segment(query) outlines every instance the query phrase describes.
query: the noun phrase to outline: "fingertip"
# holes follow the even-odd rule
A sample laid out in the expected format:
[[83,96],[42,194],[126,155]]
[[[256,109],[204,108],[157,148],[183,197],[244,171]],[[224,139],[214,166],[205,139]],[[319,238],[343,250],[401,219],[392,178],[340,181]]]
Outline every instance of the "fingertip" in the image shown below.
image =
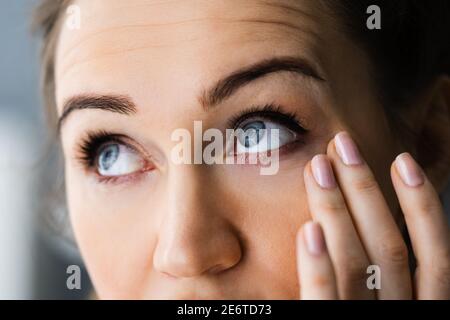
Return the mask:
[[310,255],[315,256],[319,256],[326,252],[326,243],[323,231],[319,223],[314,221],[309,221],[304,224],[304,231],[303,233],[306,246]]
[[425,176],[422,169],[409,152],[405,152],[398,155],[395,160],[394,163],[396,173],[400,178],[406,186],[413,187],[419,187],[425,183]]
[[304,167],[303,174],[305,180],[307,179],[310,174],[312,174],[311,167],[311,160],[309,160]]
[[317,188],[316,184],[317,185],[313,172],[312,161],[310,160],[305,167],[304,172],[304,184],[306,193],[308,194],[311,192],[315,192],[313,191]]
[[398,173],[396,167],[395,160],[394,158],[394,162],[393,160],[390,166],[390,172],[391,178],[393,181],[394,183],[394,178],[395,180],[398,176]]
[[302,240],[303,236],[303,232],[304,224],[297,230],[296,237],[296,241],[298,245]]
[[297,230],[296,237],[296,254],[297,262],[299,262],[302,251],[304,251],[306,246],[304,235],[304,224]]
[[[297,231],[296,236],[296,240],[297,248],[300,250],[301,247],[306,247],[305,231],[305,227],[309,224],[314,222],[312,220],[308,220],[301,225]],[[297,253],[298,255],[300,251],[297,251]]]
[[327,146],[327,153],[329,156],[333,156],[334,158],[335,150],[335,137],[333,137],[329,142]]

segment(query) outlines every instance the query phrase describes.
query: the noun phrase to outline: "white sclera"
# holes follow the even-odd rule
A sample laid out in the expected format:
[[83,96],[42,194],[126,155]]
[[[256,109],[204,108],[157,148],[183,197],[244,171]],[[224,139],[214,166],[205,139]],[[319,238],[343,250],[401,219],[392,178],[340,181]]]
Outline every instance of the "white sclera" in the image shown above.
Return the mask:
[[130,174],[138,171],[142,169],[143,163],[142,159],[136,152],[129,148],[123,145],[119,144],[109,144],[102,149],[99,155],[97,165],[99,174],[103,176],[120,176]]
[[[239,130],[237,133],[236,154],[249,153],[261,153],[266,152],[270,150],[276,150],[289,143],[295,141],[297,135],[291,130],[282,125],[269,121],[264,121],[265,125],[265,129],[259,130],[263,132],[258,143],[252,146],[247,148],[241,141],[245,141],[245,137],[241,137]],[[269,140],[269,137],[272,137],[271,130],[279,130],[278,139],[273,139]],[[257,131],[254,129],[248,129],[250,130]]]

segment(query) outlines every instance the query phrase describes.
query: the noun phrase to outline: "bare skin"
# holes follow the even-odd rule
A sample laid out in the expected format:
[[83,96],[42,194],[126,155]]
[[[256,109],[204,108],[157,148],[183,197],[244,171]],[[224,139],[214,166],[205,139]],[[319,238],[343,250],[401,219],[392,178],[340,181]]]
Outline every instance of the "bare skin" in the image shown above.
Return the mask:
[[[100,109],[91,103],[65,117],[61,124],[61,135],[65,158],[67,196],[71,220],[78,244],[100,299],[266,299],[329,298],[412,298],[414,285],[408,277],[405,247],[398,225],[402,222],[401,203],[419,262],[419,281],[415,298],[449,298],[448,230],[436,192],[428,179],[419,187],[404,186],[392,162],[405,149],[389,127],[383,107],[377,99],[371,76],[369,58],[345,34],[327,10],[309,1],[210,1],[76,0],[82,11],[81,30],[63,28],[58,45],[56,72],[58,115],[63,115],[68,102],[77,97],[125,97],[133,110],[127,114]],[[300,135],[299,146],[282,153],[278,175],[261,176],[257,166],[174,165],[169,159],[174,143],[170,135],[177,128],[192,130],[194,121],[202,120],[204,128],[226,129],[231,119],[255,106],[263,106],[275,103],[282,113],[293,114],[307,132]],[[300,57],[316,74],[279,70],[245,83],[213,106],[205,105],[204,93],[229,75],[268,60]],[[105,179],[98,167],[100,147],[92,161],[87,161],[82,142],[104,130],[121,138],[112,141],[124,155],[113,179]],[[334,146],[335,135],[347,131],[358,145],[365,164],[354,166],[343,166]],[[331,190],[321,188],[312,177],[310,161],[316,154],[326,154],[336,176],[337,186]],[[315,235],[323,233],[327,246],[316,255],[309,255],[301,227],[312,219],[322,226],[313,225]],[[366,269],[369,264],[380,264],[386,284],[378,293],[365,288]],[[419,203],[417,208],[434,208],[431,214],[408,207],[412,198]],[[340,193],[346,202],[337,203]]]

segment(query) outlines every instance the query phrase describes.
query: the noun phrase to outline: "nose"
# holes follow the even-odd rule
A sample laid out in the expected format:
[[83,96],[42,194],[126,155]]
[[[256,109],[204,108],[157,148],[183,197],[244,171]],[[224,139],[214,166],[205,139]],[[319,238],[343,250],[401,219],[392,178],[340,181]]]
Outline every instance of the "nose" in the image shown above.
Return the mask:
[[[217,203],[217,194],[211,197],[211,193],[217,191],[208,182],[199,166],[183,166],[173,170],[168,174],[165,210],[158,235],[158,239],[153,258],[153,266],[158,271],[179,278],[195,277],[206,273],[216,274],[234,267],[241,259],[242,252],[239,239],[231,224],[227,221],[224,209],[223,202]],[[213,203],[212,199],[216,199]]]

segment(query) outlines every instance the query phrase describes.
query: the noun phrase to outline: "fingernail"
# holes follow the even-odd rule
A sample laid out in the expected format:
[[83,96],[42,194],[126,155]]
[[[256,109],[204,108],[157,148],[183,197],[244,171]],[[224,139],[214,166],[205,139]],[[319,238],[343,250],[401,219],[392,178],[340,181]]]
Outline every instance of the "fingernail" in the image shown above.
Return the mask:
[[308,250],[310,254],[315,255],[319,255],[325,252],[326,248],[325,240],[320,226],[318,223],[310,221],[304,225],[304,233],[306,245]]
[[331,189],[336,187],[336,182],[331,165],[329,161],[325,155],[317,155],[312,158],[311,165],[314,178],[319,185],[323,188],[327,189]]
[[339,132],[335,137],[335,144],[337,152],[342,161],[347,165],[359,165],[363,163],[363,161],[359,151],[356,145],[353,140],[348,133],[344,132]]
[[401,178],[405,184],[411,187],[416,187],[424,183],[424,176],[421,169],[416,162],[409,153],[403,153],[396,157],[395,164],[398,172]]

